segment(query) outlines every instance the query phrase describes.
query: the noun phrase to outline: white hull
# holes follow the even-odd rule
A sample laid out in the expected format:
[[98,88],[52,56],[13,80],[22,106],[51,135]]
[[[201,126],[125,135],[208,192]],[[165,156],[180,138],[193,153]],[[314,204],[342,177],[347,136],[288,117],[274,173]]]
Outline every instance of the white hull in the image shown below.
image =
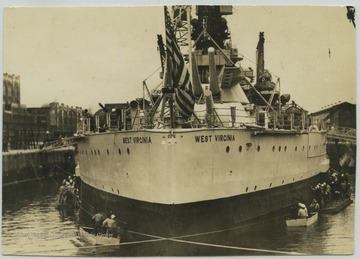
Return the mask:
[[78,159],[81,177],[84,182],[96,189],[126,198],[158,204],[182,204],[230,197],[269,189],[301,181],[312,177],[328,169],[329,162],[326,156],[325,132],[310,132],[302,134],[281,130],[264,132],[255,135],[253,130],[245,129],[182,129],[174,130],[173,134],[168,130],[147,130],[98,133],[86,136],[78,143]]

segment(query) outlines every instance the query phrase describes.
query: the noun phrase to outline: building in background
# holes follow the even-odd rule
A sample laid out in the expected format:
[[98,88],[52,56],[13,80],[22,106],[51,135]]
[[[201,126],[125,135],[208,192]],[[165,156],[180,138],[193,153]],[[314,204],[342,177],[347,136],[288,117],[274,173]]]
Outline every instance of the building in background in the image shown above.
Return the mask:
[[335,104],[324,107],[322,110],[315,112],[310,115],[312,120],[312,125],[318,125],[323,121],[327,129],[331,129],[331,127],[340,128],[351,128],[356,129],[356,105],[348,102],[340,102]]
[[68,105],[60,104],[57,102],[53,102],[45,106],[39,107],[35,107],[27,108],[27,112],[31,115],[34,122],[35,127],[33,131],[36,138],[38,142],[48,141],[58,139],[62,137],[68,137],[73,136],[73,134],[77,132],[78,123],[82,117],[82,111],[81,107],[69,107]]
[[57,139],[63,137],[71,136],[77,132],[79,122],[83,114],[82,107],[70,107],[66,105],[55,102],[50,103],[41,107],[26,108],[20,101],[20,76],[16,75],[10,75],[4,72],[3,77],[3,151],[14,149],[24,149],[35,148],[44,141]]
[[35,146],[33,131],[32,130],[33,126],[33,122],[31,116],[27,113],[26,106],[21,104],[20,99],[20,76],[16,75],[10,75],[6,73],[3,76],[3,145],[3,150],[14,149],[18,149],[31,148]]

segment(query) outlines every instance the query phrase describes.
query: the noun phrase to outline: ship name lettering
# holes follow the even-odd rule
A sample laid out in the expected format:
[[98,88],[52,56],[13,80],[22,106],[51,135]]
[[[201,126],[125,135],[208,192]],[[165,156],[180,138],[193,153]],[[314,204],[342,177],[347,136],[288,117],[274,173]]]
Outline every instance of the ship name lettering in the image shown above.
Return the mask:
[[133,139],[133,143],[140,144],[148,143],[152,143],[151,138],[152,137],[134,137]]
[[123,139],[123,143],[126,144],[132,143],[131,142],[131,137],[124,137]]
[[215,135],[215,140],[216,142],[227,141],[235,141],[235,136],[233,135]]
[[212,135],[203,135],[199,136],[195,136],[195,139],[196,143],[200,143],[211,142],[212,138]]

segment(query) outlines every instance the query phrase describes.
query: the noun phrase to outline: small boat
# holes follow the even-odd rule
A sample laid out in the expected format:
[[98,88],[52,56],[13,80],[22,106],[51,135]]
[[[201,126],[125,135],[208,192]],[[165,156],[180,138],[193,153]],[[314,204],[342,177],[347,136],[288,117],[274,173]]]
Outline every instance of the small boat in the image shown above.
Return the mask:
[[118,237],[113,237],[107,234],[99,233],[96,235],[93,234],[93,228],[91,227],[86,227],[84,226],[79,228],[79,239],[94,246],[97,245],[116,245],[120,244],[120,238]]
[[305,218],[287,219],[286,222],[287,227],[306,227],[311,225],[315,223],[318,219],[318,213],[316,212],[309,214],[309,217]]
[[341,200],[335,201],[326,206],[325,207],[325,208],[320,209],[319,213],[326,214],[336,214],[343,210],[353,202],[350,198],[346,198],[345,200]]

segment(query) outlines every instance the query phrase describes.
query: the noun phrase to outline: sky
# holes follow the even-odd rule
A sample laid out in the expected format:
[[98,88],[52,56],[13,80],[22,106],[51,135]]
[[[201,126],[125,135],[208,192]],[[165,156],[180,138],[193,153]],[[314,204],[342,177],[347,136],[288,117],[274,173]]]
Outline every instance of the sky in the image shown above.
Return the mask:
[[[3,66],[3,73],[21,75],[21,103],[29,107],[36,107],[55,101],[69,105],[87,108],[94,112],[99,108],[98,103],[126,102],[142,96],[142,81],[154,72],[156,73],[146,81],[150,89],[159,83],[159,71],[155,72],[160,66],[160,57],[157,51],[156,34],[164,34],[163,7],[97,7],[21,7],[4,9]],[[346,8],[342,6],[234,6],[234,14],[227,17],[233,43],[244,57],[241,66],[255,68],[256,47],[260,31],[265,32],[265,67],[281,79],[281,92],[289,94],[298,104],[311,112],[319,110],[323,107],[341,101],[356,102],[356,30],[346,17]]]

